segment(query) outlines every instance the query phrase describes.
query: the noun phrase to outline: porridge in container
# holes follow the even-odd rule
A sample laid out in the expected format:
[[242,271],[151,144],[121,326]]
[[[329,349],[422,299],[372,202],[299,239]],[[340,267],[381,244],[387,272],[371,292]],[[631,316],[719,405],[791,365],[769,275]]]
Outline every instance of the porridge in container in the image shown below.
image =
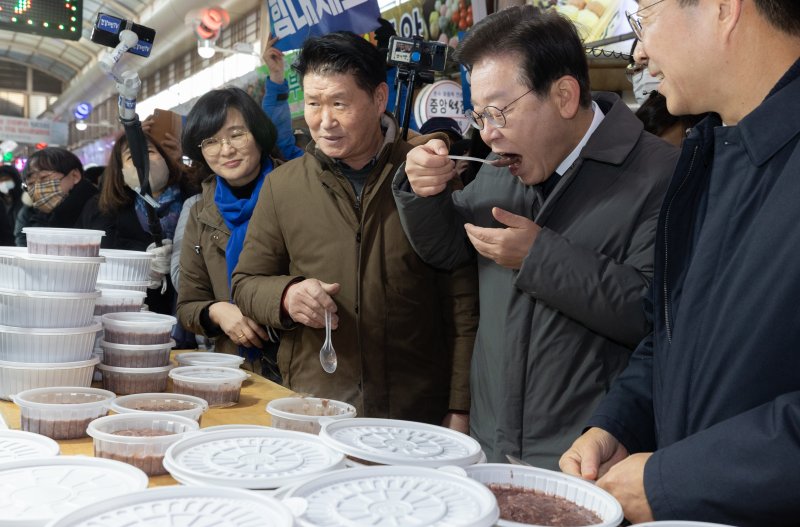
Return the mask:
[[325,417],[336,419],[351,418],[356,416],[356,408],[349,404],[331,399],[307,397],[289,397],[272,400],[267,404],[266,410],[271,416],[272,426],[276,428],[318,434],[320,430],[320,418]]
[[26,236],[27,247],[29,253],[65,256],[92,257],[99,257],[101,238],[105,235],[104,231],[84,229],[52,228],[35,227],[24,227],[23,232]]
[[112,402],[111,408],[115,413],[161,412],[184,416],[200,422],[202,416],[208,409],[208,404],[205,400],[198,397],[182,394],[156,393],[141,393],[119,397]]
[[104,332],[104,340],[111,343],[126,344],[140,344],[145,345],[170,343],[171,333],[178,320],[173,316],[147,312],[124,312],[120,313],[108,313],[101,316]]
[[14,401],[20,408],[21,430],[37,433],[55,439],[72,439],[85,437],[88,424],[94,419],[106,415],[115,394],[109,391],[92,388],[74,387],[47,387],[23,391],[12,397]]
[[239,400],[242,383],[247,376],[245,372],[239,369],[222,367],[200,366],[185,366],[174,368],[169,375],[173,382],[173,392],[196,396],[206,400],[210,407],[225,407],[235,405]]

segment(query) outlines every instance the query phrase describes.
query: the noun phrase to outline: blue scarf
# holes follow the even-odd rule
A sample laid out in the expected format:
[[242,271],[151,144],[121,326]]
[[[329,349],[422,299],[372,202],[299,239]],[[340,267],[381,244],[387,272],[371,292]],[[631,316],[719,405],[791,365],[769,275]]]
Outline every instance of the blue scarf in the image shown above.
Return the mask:
[[[229,287],[231,280],[232,273],[238,262],[249,223],[251,217],[257,202],[260,191],[267,175],[273,169],[272,160],[267,157],[262,162],[262,169],[258,177],[255,188],[248,198],[240,199],[234,195],[228,183],[221,176],[216,176],[217,183],[214,200],[223,219],[231,234],[226,249],[226,261]],[[239,346],[239,354],[254,362],[261,355],[261,350]]]
[[[162,228],[164,239],[173,239],[175,231],[182,207],[183,200],[180,189],[176,184],[165,188],[157,199],[159,206],[157,212]],[[136,195],[135,200],[135,210],[140,225],[145,232],[150,233],[147,210],[150,206],[144,200],[141,196]]]

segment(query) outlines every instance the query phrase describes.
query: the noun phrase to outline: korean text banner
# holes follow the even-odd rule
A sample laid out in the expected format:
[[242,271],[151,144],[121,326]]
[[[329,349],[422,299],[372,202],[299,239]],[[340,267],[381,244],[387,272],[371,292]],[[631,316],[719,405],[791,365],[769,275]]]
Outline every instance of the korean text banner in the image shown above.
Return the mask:
[[320,36],[334,31],[347,30],[359,34],[367,33],[379,27],[377,19],[380,15],[377,0],[267,0],[273,34],[279,39],[275,47],[283,51],[301,48],[303,43],[309,36]]

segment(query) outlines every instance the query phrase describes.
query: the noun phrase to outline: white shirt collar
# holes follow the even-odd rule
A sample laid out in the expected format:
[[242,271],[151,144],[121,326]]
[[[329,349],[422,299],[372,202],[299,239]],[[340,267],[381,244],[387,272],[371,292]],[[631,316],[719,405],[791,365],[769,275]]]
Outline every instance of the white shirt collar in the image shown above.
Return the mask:
[[569,169],[579,156],[582,149],[588,141],[591,136],[600,124],[604,118],[604,114],[595,101],[592,102],[593,119],[585,134],[579,143],[561,163],[557,168],[556,171],[561,177]]

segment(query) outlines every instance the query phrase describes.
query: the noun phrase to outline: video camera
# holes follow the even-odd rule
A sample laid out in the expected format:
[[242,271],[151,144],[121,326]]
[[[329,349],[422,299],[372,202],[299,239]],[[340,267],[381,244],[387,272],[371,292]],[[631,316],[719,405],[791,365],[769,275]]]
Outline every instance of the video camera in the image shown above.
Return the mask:
[[448,45],[435,41],[425,41],[419,36],[408,38],[393,36],[390,38],[387,58],[390,63],[401,68],[405,67],[419,71],[444,71],[446,66]]

